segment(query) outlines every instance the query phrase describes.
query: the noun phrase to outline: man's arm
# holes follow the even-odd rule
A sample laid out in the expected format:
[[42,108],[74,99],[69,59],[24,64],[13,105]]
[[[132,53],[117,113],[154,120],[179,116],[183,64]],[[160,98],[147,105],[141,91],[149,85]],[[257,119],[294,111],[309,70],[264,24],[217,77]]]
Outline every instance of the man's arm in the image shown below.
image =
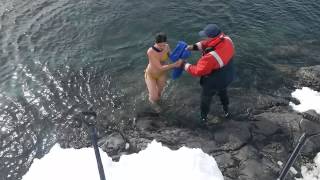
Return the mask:
[[193,76],[198,76],[196,77],[203,76],[210,74],[215,67],[216,65],[213,60],[209,58],[211,57],[205,56],[203,56],[203,57],[199,59],[196,65],[193,65],[189,63],[185,63],[184,66],[184,70]]
[[201,42],[196,43],[191,45],[188,45],[186,49],[195,51],[202,50],[202,46]]

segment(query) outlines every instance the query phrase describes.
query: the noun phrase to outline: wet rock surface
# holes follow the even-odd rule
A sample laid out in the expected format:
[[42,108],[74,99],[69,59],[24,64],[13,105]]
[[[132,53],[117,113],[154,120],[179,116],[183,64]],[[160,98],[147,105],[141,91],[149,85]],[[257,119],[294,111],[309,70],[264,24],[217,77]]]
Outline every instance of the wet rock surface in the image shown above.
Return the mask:
[[[159,115],[143,105],[138,105],[136,118],[128,120],[124,119],[120,124],[108,121],[103,112],[97,112],[97,128],[99,141],[98,145],[110,156],[117,161],[122,154],[128,154],[138,152],[146,147],[154,139],[175,150],[183,146],[191,148],[200,148],[215,158],[226,180],[273,180],[277,178],[281,169],[278,162],[285,162],[293,150],[299,138],[304,131],[311,135],[320,131],[319,121],[320,117],[316,112],[310,111],[303,113],[297,113],[291,109],[288,102],[300,103],[289,95],[294,89],[286,89],[274,94],[263,94],[251,90],[230,88],[229,94],[231,102],[230,107],[232,115],[229,119],[224,119],[221,107],[217,98],[213,101],[210,116],[217,123],[211,123],[204,127],[197,127],[199,100],[195,97],[185,97],[181,89],[181,95],[167,100],[162,103],[163,110]],[[34,158],[41,158],[49,151],[53,144],[58,143],[64,148],[78,148],[91,146],[90,133],[89,128],[82,124],[74,124],[62,123],[62,118],[54,121],[45,129],[37,123],[27,122],[9,133],[2,132],[1,143],[0,179],[21,179],[22,175],[27,172]],[[296,74],[300,77],[296,84],[310,87],[320,91],[319,72],[320,66],[300,69]],[[320,151],[319,137],[314,137],[306,143],[294,166],[299,171],[301,164],[313,158],[315,154]],[[292,179],[300,174],[289,173],[287,179]],[[35,128],[29,133],[23,133],[24,129]],[[14,113],[8,109],[7,113]]]
[[320,65],[316,65],[318,66],[305,67],[300,69],[297,73],[297,78],[300,80],[296,83],[301,87],[303,86],[308,87],[312,87],[314,90],[319,91],[320,91]]

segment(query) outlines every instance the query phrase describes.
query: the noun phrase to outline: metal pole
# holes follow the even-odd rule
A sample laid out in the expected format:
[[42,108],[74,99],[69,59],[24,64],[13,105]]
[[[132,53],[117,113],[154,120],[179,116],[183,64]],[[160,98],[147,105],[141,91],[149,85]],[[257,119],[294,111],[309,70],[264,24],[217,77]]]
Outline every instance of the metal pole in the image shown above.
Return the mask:
[[97,135],[95,125],[96,124],[95,121],[93,121],[97,116],[96,112],[92,111],[83,111],[82,114],[88,117],[91,117],[88,119],[89,118],[85,118],[83,121],[89,128],[91,132],[91,136],[92,144],[93,145],[96,158],[98,168],[100,177],[100,180],[106,180],[103,166],[99,150],[97,143]]
[[277,180],[285,180],[287,174],[289,170],[292,166],[301,150],[307,139],[307,137],[306,133],[303,133],[300,137],[298,143],[295,148],[294,150],[287,161],[285,165],[281,171],[279,176]]
[[103,166],[101,159],[100,153],[98,148],[97,141],[97,137],[96,130],[94,126],[90,126],[91,132],[92,142],[94,149],[97,162],[99,172],[100,176],[100,180],[106,180]]

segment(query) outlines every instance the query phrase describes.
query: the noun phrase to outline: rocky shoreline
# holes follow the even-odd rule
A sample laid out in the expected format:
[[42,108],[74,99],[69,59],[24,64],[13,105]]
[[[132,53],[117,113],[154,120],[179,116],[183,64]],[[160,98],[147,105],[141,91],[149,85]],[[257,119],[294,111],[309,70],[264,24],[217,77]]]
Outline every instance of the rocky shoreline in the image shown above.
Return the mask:
[[[174,109],[178,112],[175,119],[171,119],[161,115],[157,116],[152,114],[142,115],[136,119],[135,128],[129,130],[124,133],[114,133],[100,140],[101,147],[110,155],[117,159],[120,154],[136,152],[144,148],[154,139],[173,149],[177,149],[183,146],[194,148],[200,148],[205,152],[213,156],[216,160],[226,180],[273,180],[277,178],[281,169],[279,162],[285,163],[297,143],[297,141],[302,133],[312,131],[310,127],[313,127],[313,131],[320,131],[320,126],[306,119],[319,118],[320,116],[313,111],[309,111],[305,113],[296,113],[289,105],[289,101],[298,104],[298,100],[292,98],[290,94],[294,89],[288,89],[280,96],[265,95],[257,94],[253,96],[251,92],[245,92],[249,95],[241,94],[237,94],[238,90],[231,89],[230,92],[232,99],[231,109],[237,109],[232,112],[233,116],[228,120],[218,116],[212,116],[217,119],[220,119],[220,123],[211,125],[206,129],[196,128],[195,122],[193,122],[188,108]],[[312,66],[314,67],[302,68],[296,74],[298,80],[291,86],[297,88],[305,86],[309,87],[320,92],[320,66]],[[305,145],[301,153],[295,162],[294,167],[299,173],[301,165],[312,160],[316,154],[320,149],[320,137],[316,137],[309,140]],[[290,172],[286,179],[293,179],[302,175],[294,174]],[[301,119],[305,119],[302,129],[299,128],[299,123]],[[215,104],[211,109],[220,109],[219,104]],[[174,112],[167,110],[165,113],[169,114]],[[241,108],[234,107],[242,103]],[[126,143],[131,145],[126,150]],[[222,113],[217,110],[216,114]]]
[[[155,139],[171,149],[178,149],[183,146],[191,148],[199,148],[215,158],[226,180],[272,180],[276,179],[281,169],[279,162],[285,163],[303,131],[320,131],[320,126],[310,121],[306,120],[301,130],[298,123],[303,119],[320,119],[320,116],[313,111],[309,111],[305,113],[296,113],[289,105],[289,101],[298,105],[299,101],[291,97],[291,93],[296,88],[306,86],[320,92],[320,65],[298,69],[292,78],[288,80],[286,86],[272,94],[264,94],[258,93],[253,90],[231,88],[229,93],[231,100],[230,108],[233,115],[228,120],[221,117],[222,111],[218,102],[213,102],[211,116],[215,123],[210,124],[207,128],[200,128],[196,126],[198,97],[179,96],[167,100],[162,106],[167,108],[159,115],[148,110],[142,105],[136,106],[137,116],[133,119],[116,122],[108,120],[104,112],[97,112],[98,116],[97,120],[98,126],[99,146],[115,160],[119,159],[121,155],[138,152],[146,147],[151,141]],[[32,164],[33,159],[43,157],[57,141],[63,148],[78,148],[87,147],[91,145],[87,127],[75,123],[55,121],[32,122],[31,125],[21,124],[21,128],[17,127],[17,131],[1,137],[4,143],[1,159],[0,179],[16,180],[22,178]],[[293,166],[299,172],[302,164],[312,161],[317,152],[320,152],[320,137],[315,137],[306,143],[301,153]],[[14,146],[14,142],[23,142],[22,153],[18,150],[14,151],[7,149]],[[302,175],[289,173],[286,179],[293,179]],[[23,133],[26,127],[32,129],[29,134]],[[75,115],[74,119],[82,118]],[[177,93],[184,94],[183,90]],[[175,102],[184,102],[179,105]],[[11,142],[7,141],[10,137]]]

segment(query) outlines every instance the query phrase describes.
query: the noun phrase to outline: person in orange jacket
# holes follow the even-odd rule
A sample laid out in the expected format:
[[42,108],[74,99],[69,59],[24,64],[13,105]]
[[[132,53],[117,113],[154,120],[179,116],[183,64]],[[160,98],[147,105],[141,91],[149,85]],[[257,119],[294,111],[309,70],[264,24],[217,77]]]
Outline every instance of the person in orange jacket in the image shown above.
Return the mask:
[[207,122],[208,118],[207,116],[210,110],[210,106],[213,96],[217,94],[220,98],[223,108],[225,117],[228,118],[230,117],[229,108],[229,100],[227,92],[227,88],[232,81],[234,80],[235,76],[235,69],[233,63],[233,59],[235,52],[234,46],[232,41],[230,37],[224,34],[216,24],[208,24],[203,30],[199,32],[200,37],[206,37],[199,42],[187,46],[187,50],[197,50],[202,52],[202,55],[195,65],[184,63],[183,67],[185,71],[192,75],[196,77],[200,77],[200,84],[202,88],[201,97],[201,103],[200,107],[201,111],[200,123],[202,124]]

